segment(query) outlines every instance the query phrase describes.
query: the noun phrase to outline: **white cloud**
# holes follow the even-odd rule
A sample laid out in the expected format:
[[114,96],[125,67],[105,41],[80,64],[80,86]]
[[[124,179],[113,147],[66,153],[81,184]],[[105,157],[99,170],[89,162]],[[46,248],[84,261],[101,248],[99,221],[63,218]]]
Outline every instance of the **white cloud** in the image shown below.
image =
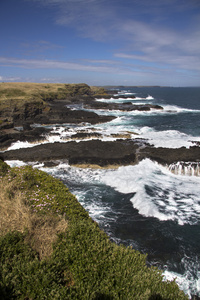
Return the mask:
[[[31,0],[40,3],[40,5],[55,6],[56,8],[55,20],[57,24],[64,26],[69,26],[75,28],[80,35],[94,40],[109,43],[116,48],[115,53],[115,57],[122,58],[122,57],[146,62],[150,62],[165,65],[169,64],[175,68],[199,70],[200,66],[199,58],[200,48],[200,26],[199,22],[194,24],[187,12],[195,9],[200,7],[200,2],[195,0],[163,0],[151,2],[144,0],[46,0],[42,1],[36,0]],[[167,21],[171,21],[171,14],[175,17],[177,13],[183,14],[181,20],[176,28]],[[200,10],[196,9],[196,16],[200,15]],[[70,66],[65,64],[66,67],[76,68],[76,65]]]
[[16,77],[8,76],[9,77],[4,76],[0,76],[0,81],[6,81],[4,82],[10,81],[14,82],[15,81],[20,81],[21,78],[20,77]]
[[189,34],[185,31],[181,32],[160,27],[159,29],[152,25],[148,25],[144,23],[135,21],[133,21],[124,24],[121,29],[129,42],[128,43],[128,47],[124,47],[122,51],[115,53],[115,57],[124,58],[157,64],[174,66],[174,68],[186,69],[193,70],[200,70],[200,30],[198,28]]
[[[81,78],[80,72],[84,72],[84,78],[86,78],[86,72],[94,72],[93,80],[97,74],[102,74],[101,77],[110,76],[110,78],[119,78],[119,83],[124,78],[129,79],[131,83],[133,80],[138,83],[143,81],[143,84],[147,84],[174,85],[176,80],[180,81],[180,83],[182,78],[186,83],[191,85],[193,82],[197,82],[199,77],[195,74],[189,74],[186,72],[180,72],[172,68],[168,68],[161,66],[160,67],[147,65],[130,64],[130,63],[127,64],[115,61],[108,61],[100,60],[96,61],[92,60],[84,61],[84,63],[75,63],[52,60],[36,60],[34,59],[30,60],[26,59],[10,58],[0,57],[0,65],[5,66],[17,67],[20,69],[28,69],[32,70],[35,69],[40,70],[38,69],[46,70],[46,76],[41,76],[40,81],[57,82],[63,81],[63,79],[47,77],[50,73],[54,77],[55,75],[54,69],[66,71],[66,73],[71,70],[76,71],[78,76]],[[3,80],[5,81],[20,81],[20,78],[9,78]],[[32,79],[28,81],[38,81],[37,79]],[[79,80],[85,81],[85,79],[81,79]]]
[[21,43],[21,47],[23,47],[25,51],[33,52],[35,51],[40,52],[48,50],[52,50],[56,49],[56,50],[64,48],[64,47],[50,42],[45,40],[41,40],[37,41],[34,40],[30,42],[25,42]]
[[[161,76],[172,77],[178,73],[178,76],[183,76],[196,77],[197,73],[200,69],[200,23],[198,17],[200,4],[199,0],[162,0],[150,2],[147,0],[42,0],[23,0],[37,3],[39,7],[44,6],[52,8],[50,16],[54,16],[54,25],[67,27],[66,33],[73,27],[73,33],[85,38],[95,41],[102,42],[102,49],[106,49],[106,45],[110,47],[109,51],[113,53],[113,59],[106,59],[106,52],[100,56],[105,58],[100,60],[94,55],[98,59],[88,60],[84,59],[84,53],[81,60],[75,61],[59,61],[55,57],[65,57],[53,52],[59,52],[58,46],[53,43],[41,40],[36,43],[24,44],[23,50],[33,58],[33,52],[41,54],[45,53],[47,58],[50,50],[53,50],[50,57],[54,57],[54,60],[26,59],[10,58],[0,57],[0,63],[4,66],[8,66],[27,69],[46,69],[73,70],[79,72],[94,72],[104,74],[113,74],[113,78],[121,75],[134,76],[154,79],[156,84]],[[179,20],[174,19],[178,14],[183,14]],[[67,35],[63,45],[70,42]],[[187,10],[193,13],[194,18],[187,14]],[[45,78],[50,75],[42,74]],[[198,8],[195,12],[194,8]],[[90,46],[94,45],[90,42]]]
[[0,64],[3,66],[17,67],[21,68],[30,69],[58,69],[71,70],[82,71],[108,73],[117,72],[117,71],[121,73],[124,72],[130,72],[130,71],[114,61],[112,66],[112,61],[98,60],[99,61],[91,60],[85,60],[85,63],[77,63],[61,61],[51,60],[26,59],[0,57]]

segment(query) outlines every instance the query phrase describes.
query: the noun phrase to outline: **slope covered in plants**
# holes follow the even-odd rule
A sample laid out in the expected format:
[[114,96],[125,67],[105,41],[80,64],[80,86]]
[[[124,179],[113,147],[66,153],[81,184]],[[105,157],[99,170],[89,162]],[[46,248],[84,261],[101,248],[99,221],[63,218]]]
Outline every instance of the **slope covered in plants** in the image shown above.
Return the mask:
[[[11,168],[1,161],[0,166],[1,185],[0,210],[0,293],[4,299],[140,299],[188,299],[178,287],[175,282],[164,282],[161,271],[153,267],[149,268],[146,264],[146,256],[129,247],[119,246],[110,241],[108,237],[89,216],[83,208],[62,182],[41,171],[28,166],[17,168]],[[41,240],[41,236],[46,232],[48,235]],[[41,243],[44,238],[45,243]]]

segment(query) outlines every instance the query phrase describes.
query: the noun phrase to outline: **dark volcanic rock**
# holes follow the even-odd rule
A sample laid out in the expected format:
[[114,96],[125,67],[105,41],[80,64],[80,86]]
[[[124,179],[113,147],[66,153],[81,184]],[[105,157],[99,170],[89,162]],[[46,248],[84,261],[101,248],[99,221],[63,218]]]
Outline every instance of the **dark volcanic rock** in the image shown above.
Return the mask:
[[135,105],[130,102],[117,103],[107,102],[90,101],[90,102],[85,104],[84,106],[87,108],[98,109],[117,110],[126,111],[132,111],[136,110],[143,111],[149,111],[152,109],[162,110],[164,108],[158,105],[148,104]]
[[19,131],[14,129],[6,130],[0,132],[0,149],[3,149],[8,147],[13,143],[17,141],[23,141],[34,142],[36,141],[45,139],[45,137],[41,135],[43,135],[47,134],[50,130],[43,127],[30,128],[30,130],[28,126],[28,130]]
[[101,116],[93,112],[91,112],[83,110],[72,110],[66,106],[66,102],[64,100],[60,101],[55,101],[51,103],[51,107],[49,111],[45,113],[37,115],[34,119],[34,123],[47,124],[58,124],[69,123],[73,123],[77,124],[82,122],[94,124],[101,123],[109,121],[110,121],[115,118],[111,116]]
[[105,166],[111,164],[123,165],[124,164],[132,164],[136,162],[136,149],[138,149],[138,145],[136,143],[129,141],[103,142],[99,140],[92,140],[90,141],[61,143],[47,144],[36,146],[32,148],[7,151],[1,154],[2,158],[5,160],[17,160],[15,159],[26,161],[44,161],[62,159],[67,159],[70,164],[97,164],[101,166]]
[[97,137],[101,137],[102,135],[102,134],[95,132],[96,133],[89,132],[91,133],[87,132],[79,132],[75,134],[71,137],[74,139],[79,139],[88,138]]
[[[125,165],[137,163],[145,158],[149,158],[164,165],[178,162],[179,161],[188,162],[186,161],[197,162],[200,160],[200,147],[195,146],[188,149],[183,147],[178,149],[156,148],[140,140],[130,140],[127,136],[127,140],[119,140],[112,142],[105,142],[98,140],[83,141],[78,143],[76,142],[45,144],[36,146],[32,148],[7,151],[1,154],[2,158],[7,160],[16,159],[26,161],[39,161],[50,162],[54,160],[64,159],[68,160],[70,164],[96,164],[101,166],[114,165]],[[91,111],[81,110],[74,110],[66,106],[86,107],[90,109],[99,109],[129,111],[137,110],[142,111],[148,111],[152,109],[162,110],[162,106],[149,104],[142,105],[134,105],[130,102],[118,103],[94,101],[94,97],[86,94],[81,96],[77,95],[65,100],[52,100],[44,105],[36,102],[27,104],[21,109],[14,109],[11,116],[7,119],[8,127],[1,128],[0,137],[0,146],[3,150],[16,140],[33,142],[43,139],[45,134],[50,131],[43,127],[35,128],[31,126],[34,123],[47,124],[86,123],[95,124],[110,121],[115,118],[112,116],[101,116]],[[98,137],[98,133],[90,133],[80,132],[73,136],[75,138],[84,138],[87,136]],[[16,125],[23,126],[24,130],[18,131],[11,127]],[[1,115],[5,118],[7,116]]]
[[141,148],[138,159],[141,160],[144,158],[150,158],[150,159],[162,164],[169,164],[180,161],[186,161],[184,162],[190,161],[195,162],[200,160],[200,147],[195,146],[193,147],[187,148],[183,147],[175,149],[169,148],[165,148],[159,147],[161,148],[148,147],[148,146],[142,149]]
[[[0,133],[0,149],[4,149],[9,146],[13,143],[19,140],[32,142],[43,139],[40,135],[48,131],[43,128],[36,128],[32,129],[31,125],[35,123],[42,124],[55,124],[72,123],[76,124],[81,123],[86,123],[95,124],[107,122],[112,120],[115,118],[112,116],[102,116],[97,114],[93,112],[81,110],[72,110],[67,107],[68,100],[64,100],[60,101],[55,101],[51,102],[50,107],[47,111],[42,111],[41,109],[37,109],[34,104],[32,108],[31,104],[25,106],[24,110],[18,111],[14,111],[12,116],[14,123],[8,123],[9,125],[2,127]],[[22,126],[24,130],[22,131],[18,131],[14,129],[14,126]]]
[[155,148],[145,144],[140,147],[138,141],[126,140],[120,140],[113,142],[105,142],[98,140],[90,140],[90,141],[59,143],[38,145],[32,148],[7,151],[1,154],[2,158],[5,160],[17,160],[15,159],[26,161],[49,161],[61,159],[67,159],[70,164],[96,164],[102,166],[113,165],[125,165],[137,163],[143,159],[148,158],[164,165],[180,161],[199,161],[200,157],[200,147],[191,147],[189,150],[183,147],[178,149],[160,148]]

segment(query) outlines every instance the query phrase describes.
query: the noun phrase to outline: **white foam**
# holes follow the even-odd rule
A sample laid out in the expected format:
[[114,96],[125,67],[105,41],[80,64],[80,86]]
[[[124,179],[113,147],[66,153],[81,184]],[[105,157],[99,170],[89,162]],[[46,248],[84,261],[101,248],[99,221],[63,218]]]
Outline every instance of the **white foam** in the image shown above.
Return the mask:
[[185,108],[180,107],[175,105],[162,105],[163,109],[164,108],[163,112],[166,113],[186,113],[190,112],[199,113],[200,111],[200,110]]
[[29,148],[33,147],[37,145],[35,142],[35,144],[27,142],[28,141],[21,142],[23,141],[18,141],[16,142],[11,144],[10,148],[9,146],[7,150],[14,150],[22,148]]
[[[74,185],[78,184],[78,189],[74,188],[73,192],[84,206],[96,220],[100,213],[107,209],[91,202],[86,201],[87,197],[86,192],[80,191],[80,185],[91,184],[95,189],[95,184],[105,184],[124,194],[131,193],[135,193],[131,200],[134,207],[138,209],[139,213],[147,217],[155,217],[162,221],[169,220],[173,220],[177,222],[181,225],[186,224],[196,224],[196,222],[200,221],[200,213],[199,188],[200,178],[196,177],[178,176],[173,174],[164,167],[147,159],[134,166],[121,167],[116,170],[104,170],[84,169],[72,167],[65,163],[61,163],[58,167],[48,168],[48,172],[55,176],[72,183]],[[47,171],[46,167],[42,169]]]
[[145,99],[148,100],[153,100],[155,98],[150,95],[147,95],[149,96]]
[[6,160],[5,162],[11,167],[19,167],[27,165],[25,164],[27,163],[22,162],[24,161],[16,160]]
[[[187,224],[194,224],[200,220],[199,212],[200,213],[199,191],[198,187],[200,182],[200,178],[196,177],[191,177],[187,178],[182,176],[176,176],[171,173],[165,168],[155,163],[148,159],[146,159],[135,166],[120,167],[118,170],[107,171],[102,177],[102,181],[113,188],[122,193],[135,193],[135,196],[130,200],[133,204],[134,208],[138,209],[139,213],[147,217],[155,217],[161,220],[176,220],[180,225]],[[183,180],[184,182],[184,189],[183,186]]]
[[200,293],[200,265],[199,261],[197,257],[190,258],[186,256],[184,257],[183,257],[181,262],[183,266],[185,271],[181,274],[174,272],[170,271],[166,269],[163,274],[164,276],[164,280],[169,280],[171,281],[175,279],[176,283],[179,285],[180,289],[184,291],[189,297],[192,297],[192,295],[199,295]]
[[195,141],[200,141],[200,136],[193,137],[193,136],[183,133],[177,130],[168,130],[158,131],[151,127],[146,126],[140,127],[133,123],[133,118],[131,114],[142,114],[139,112],[130,112],[129,115],[119,112],[118,117],[110,122],[102,124],[101,123],[101,127],[98,125],[99,130],[102,130],[101,133],[107,135],[114,133],[118,133],[133,132],[130,138],[135,139],[140,138],[146,140],[155,147],[172,148],[177,148],[184,147],[188,148],[195,145],[194,144]]
[[[133,95],[134,97],[133,99],[133,97],[119,98],[116,99],[116,98],[105,99],[105,98],[96,99],[97,102],[114,103],[131,102],[133,102],[135,105],[135,101],[141,100],[144,101],[154,100],[155,99],[151,96],[150,95],[147,97],[141,98],[143,97],[136,97],[135,98],[134,94],[130,93],[131,94],[122,94],[125,95]],[[120,97],[120,95],[115,95],[118,96]],[[146,102],[145,103],[146,105]]]
[[[194,137],[190,135],[174,130],[157,131],[152,128],[147,126],[141,127],[141,128],[137,126],[132,124],[132,117],[129,113],[130,121],[128,116],[123,114],[123,112],[117,112],[116,110],[115,114],[119,116],[112,121],[99,125],[94,126],[96,132],[102,134],[102,137],[98,136],[99,137],[86,137],[82,139],[76,139],[76,142],[85,141],[93,139],[100,139],[104,141],[114,141],[118,138],[111,135],[114,134],[126,134],[128,131],[131,135],[131,138],[134,139],[140,138],[146,140],[155,147],[172,148],[177,148],[184,147],[188,148],[194,146],[194,142],[200,142],[200,136]],[[73,140],[73,136],[78,132],[78,128],[73,129],[68,131],[63,127],[56,131],[52,131],[53,134],[46,135],[46,139],[40,142],[30,143],[26,141],[22,142],[18,141],[12,144],[7,150],[14,150],[22,148],[30,148],[42,144],[60,142],[65,143],[69,142]],[[88,133],[94,132],[85,127]]]
[[44,166],[44,164],[43,163],[35,162],[30,162],[26,163],[22,161],[18,160],[6,160],[5,162],[11,167],[20,167],[24,166],[29,165],[33,166],[33,168],[40,168]]
[[155,147],[172,148],[177,148],[184,147],[188,148],[195,145],[194,144],[195,141],[200,141],[200,136],[194,137],[190,135],[181,132],[177,130],[170,130],[158,131],[150,127],[146,126],[140,127],[136,125],[132,124],[132,116],[127,117],[127,116],[122,115],[108,123],[100,125],[102,129],[101,133],[108,135],[114,133],[118,133],[133,132],[130,138],[135,139],[140,138],[146,140]]
[[182,133],[176,130],[157,131],[150,127],[146,126],[136,131],[139,135],[140,133],[140,137],[148,140],[150,144],[154,145],[155,147],[172,148],[176,148],[185,147],[189,148],[190,146],[194,146],[193,142],[191,141],[199,141],[200,137],[193,137],[184,133]]
[[168,168],[169,168],[169,170],[175,174],[179,175],[194,176],[200,176],[200,163],[198,162],[186,162],[178,161],[180,162],[170,164]]

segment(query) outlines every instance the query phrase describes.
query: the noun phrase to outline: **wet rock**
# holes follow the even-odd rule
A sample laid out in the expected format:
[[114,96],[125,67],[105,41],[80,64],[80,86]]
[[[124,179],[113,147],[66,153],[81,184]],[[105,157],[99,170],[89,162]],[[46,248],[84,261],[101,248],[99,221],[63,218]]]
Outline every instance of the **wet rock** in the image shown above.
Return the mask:
[[40,141],[45,139],[45,134],[48,134],[50,130],[43,127],[38,127],[34,128],[31,128],[31,130],[27,130],[19,131],[15,129],[5,130],[4,131],[0,133],[0,149],[3,150],[7,148],[12,144],[18,141],[22,141],[33,142]]
[[70,164],[97,164],[101,166],[105,166],[109,164],[114,164],[121,165],[132,164],[136,162],[136,150],[138,147],[137,143],[124,141],[108,142],[103,142],[99,140],[92,140],[90,141],[85,141],[77,143],[75,142],[61,143],[45,144],[36,146],[25,151],[25,149],[20,149],[8,151],[2,153],[2,157],[7,160],[14,160],[16,159],[26,161],[49,161],[61,159],[67,159]]
[[193,161],[191,162],[199,161],[200,157],[200,147],[196,147],[196,146],[188,148],[183,147],[174,149],[172,148],[161,148],[163,147],[156,148],[148,146],[140,150],[139,156],[139,160],[143,159],[144,158],[149,158],[152,160],[156,161],[161,164],[165,165],[167,164],[171,164],[180,161],[186,161],[184,162]]
[[95,132],[96,133],[92,132],[88,133],[90,132],[79,132],[72,136],[72,139],[77,139],[92,138],[97,138],[102,136],[102,134]]
[[90,101],[90,102],[84,105],[84,107],[92,109],[101,109],[112,110],[131,111],[137,110],[140,111],[149,111],[152,109],[162,110],[164,108],[158,105],[148,104],[135,105],[130,102],[117,103],[107,102]]
[[17,160],[15,159],[26,161],[49,161],[61,159],[67,159],[70,164],[95,164],[100,166],[115,165],[124,165],[135,164],[144,159],[149,158],[152,160],[164,165],[180,161],[199,161],[200,155],[200,147],[192,147],[189,149],[183,147],[178,149],[160,148],[155,148],[139,140],[119,140],[112,142],[106,142],[99,140],[93,140],[76,142],[45,144],[36,146],[27,150],[21,149],[2,152],[2,157],[6,160]]
[[115,118],[111,116],[101,116],[93,112],[86,111],[82,110],[72,110],[66,106],[66,102],[64,100],[62,101],[58,101],[52,104],[50,109],[47,113],[38,115],[34,118],[34,122],[36,123],[45,124],[58,124],[69,123],[73,123],[77,124],[82,122],[94,124],[102,123],[105,122],[110,121]]
[[24,122],[22,126],[23,126],[23,130],[26,131],[32,130],[31,123],[29,122]]

